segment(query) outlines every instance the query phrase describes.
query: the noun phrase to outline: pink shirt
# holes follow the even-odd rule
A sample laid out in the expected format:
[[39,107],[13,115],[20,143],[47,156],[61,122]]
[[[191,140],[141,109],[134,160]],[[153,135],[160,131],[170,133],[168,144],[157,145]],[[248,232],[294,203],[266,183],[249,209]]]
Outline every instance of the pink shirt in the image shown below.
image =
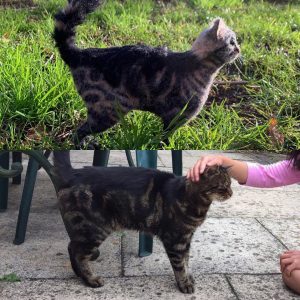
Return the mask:
[[269,188],[282,186],[296,183],[300,183],[300,170],[295,169],[290,161],[286,160],[274,164],[266,165],[257,164],[251,163],[247,163],[248,167],[248,177],[245,185],[255,187]]

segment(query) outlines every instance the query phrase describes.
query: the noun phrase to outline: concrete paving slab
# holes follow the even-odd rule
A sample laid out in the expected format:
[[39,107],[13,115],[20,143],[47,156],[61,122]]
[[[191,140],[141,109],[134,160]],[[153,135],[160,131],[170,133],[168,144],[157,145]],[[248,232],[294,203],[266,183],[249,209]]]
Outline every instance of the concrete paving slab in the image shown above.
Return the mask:
[[[71,162],[75,164],[81,165],[83,166],[92,165],[94,152],[93,150],[71,150]],[[128,166],[125,150],[111,150],[110,153],[108,164],[110,166],[117,165],[121,165]],[[24,154],[23,156],[22,163],[25,168],[27,167],[28,163],[28,156]],[[53,155],[52,152],[48,160],[52,163],[53,161]],[[135,151],[131,151],[133,159],[135,160]],[[39,172],[43,171],[41,169]]]
[[[268,152],[256,151],[238,151],[206,150],[182,150],[183,157],[191,158],[193,161],[204,155],[210,155],[219,154],[227,156],[231,158],[239,160],[254,161],[260,163],[271,163],[286,159],[286,155]],[[90,150],[71,150],[71,160],[80,163],[88,163],[92,162],[93,156],[94,151]],[[109,163],[116,164],[126,164],[127,162],[125,152],[124,150],[110,150],[110,156]],[[166,166],[165,162],[167,157],[167,156],[171,157],[171,150],[159,150],[157,155],[161,157],[162,166]],[[28,159],[27,155],[23,155],[23,160],[26,164]],[[135,159],[135,152],[133,149],[131,152],[134,159]],[[169,167],[172,165],[168,163]]]
[[252,160],[259,163],[266,164],[275,163],[281,160],[283,160],[287,159],[287,156],[283,154],[273,153],[274,152],[255,151],[245,151],[251,160]]
[[[47,174],[39,174],[35,185],[34,190],[33,196],[31,204],[31,212],[39,212],[43,213],[46,210],[53,211],[57,211],[57,200],[56,193],[54,187]],[[23,177],[21,185],[15,185],[9,184],[8,206],[8,210],[18,210],[20,205],[24,184],[24,179]],[[0,219],[2,214],[0,213]]]
[[[75,150],[71,151],[71,161],[76,164],[90,165],[92,164],[94,151],[88,150],[80,150],[74,151]],[[125,150],[111,150],[110,153],[108,164],[108,166],[128,166]],[[131,150],[131,154],[134,161],[136,164],[136,152],[135,150]],[[162,164],[160,159],[158,157],[158,167],[164,167],[164,165]],[[170,150],[165,152],[167,152],[171,154]],[[160,153],[165,151],[159,151],[159,153]]]
[[236,292],[239,300],[276,300],[299,300],[300,296],[287,289],[281,279],[281,275],[229,275],[228,277],[231,284]]
[[[284,246],[260,225],[257,221],[252,219],[230,218],[208,218],[205,222],[195,233],[192,244],[190,259],[190,265],[194,273],[198,274],[207,273],[279,273],[278,258],[281,252],[285,250]],[[156,239],[154,241],[154,251],[152,255],[144,258],[139,258],[136,251],[138,240],[138,234],[131,232],[126,233],[122,241],[124,252],[124,275],[129,276],[172,274],[172,269],[166,254],[160,241]]]
[[[20,246],[12,245],[22,189],[18,186],[10,186],[8,211],[0,214],[0,276],[13,272],[22,277],[22,283],[12,283],[0,282],[0,299],[157,299],[236,299],[234,292],[241,299],[300,299],[285,289],[282,284],[279,267],[279,254],[287,248],[300,249],[299,235],[300,215],[298,215],[300,204],[299,198],[300,186],[296,185],[273,189],[257,189],[245,187],[233,182],[234,196],[229,201],[213,204],[205,224],[196,231],[191,252],[191,266],[196,278],[197,291],[194,295],[184,296],[177,290],[173,273],[160,241],[154,241],[154,253],[149,257],[137,258],[138,234],[133,232],[117,233],[108,238],[100,248],[101,254],[97,262],[93,264],[96,273],[106,277],[106,286],[100,289],[85,288],[71,269],[67,251],[68,238],[57,208],[57,202],[54,189],[45,171],[39,170],[30,216],[27,235],[25,243]],[[195,162],[203,154],[221,153],[232,158],[263,163],[270,163],[286,158],[284,156],[271,153],[251,152],[193,151],[183,150],[183,175]],[[93,151],[72,151],[72,159],[74,167],[80,167],[92,164]],[[171,171],[171,151],[159,151],[158,168],[164,170]],[[109,165],[128,165],[124,151],[111,151]],[[25,170],[28,161],[24,159]],[[233,288],[228,285],[228,277]]]
[[299,187],[296,191],[290,190],[291,191],[285,190],[286,191],[271,189],[262,189],[248,188],[246,189],[241,187],[239,188],[234,188],[232,198],[224,202],[214,202],[211,207],[210,211],[208,212],[208,216],[215,217],[252,217],[276,219],[285,218],[300,218],[300,214]]
[[300,220],[298,219],[259,219],[260,222],[275,236],[285,244],[288,248],[292,250],[296,249],[300,249]]
[[[69,240],[59,213],[31,213],[29,219],[28,228],[25,242],[17,246],[12,243],[15,232],[15,225],[17,217],[16,213],[7,213],[1,214],[0,225],[0,251],[1,255],[0,266],[0,276],[5,274],[14,273],[23,278],[68,278],[76,276],[71,268],[70,261],[68,256],[67,247]],[[91,264],[96,273],[106,277],[121,276],[121,233],[112,234],[101,246],[99,259]]]
[[[71,161],[74,162],[79,163],[83,163],[86,165],[91,165],[93,160],[94,152],[93,150],[72,150],[71,153]],[[107,162],[111,165],[127,164],[126,153],[125,155],[125,150],[112,150],[110,151],[109,162]],[[133,158],[135,158],[135,151],[131,151]],[[51,153],[50,159],[52,160],[52,155]]]
[[86,287],[78,280],[46,280],[25,281],[13,283],[8,283],[0,282],[0,299],[6,299],[17,300],[22,299],[27,300],[44,300],[48,299],[63,300],[72,300],[76,299],[87,300],[99,299],[116,300],[132,299],[141,300],[139,299],[150,300],[158,299],[171,300],[176,299],[181,300],[185,299],[194,300],[234,300],[236,299],[225,277],[218,275],[199,275],[195,277],[196,290],[194,294],[187,295],[180,292],[177,288],[174,278],[170,276],[118,278],[107,278],[103,287],[95,289]]
[[294,184],[280,187],[270,188],[264,188],[266,189],[260,188],[256,188],[239,184],[238,182],[233,179],[232,182],[232,187],[234,187],[241,191],[251,190],[253,191],[260,190],[265,193],[267,193],[271,191],[274,191],[278,193],[279,194],[284,194],[284,192],[288,192],[291,191],[300,193],[300,185],[298,184]]
[[254,159],[251,151],[233,151],[227,150],[229,151],[215,150],[188,150],[184,153],[185,155],[183,156],[190,157],[197,160],[198,158],[199,160],[200,156],[209,155],[223,155],[233,159],[241,160],[246,161],[254,161]]
[[[184,169],[188,169],[192,167],[200,157],[205,155],[220,154],[225,155],[234,159],[242,160],[245,161],[252,161],[253,163],[253,159],[250,159],[248,155],[245,153],[236,153],[220,151],[197,151],[189,150],[183,152],[183,167]],[[159,160],[161,161],[163,166],[171,168],[172,164],[172,158],[171,151],[165,150],[163,151],[158,151]]]

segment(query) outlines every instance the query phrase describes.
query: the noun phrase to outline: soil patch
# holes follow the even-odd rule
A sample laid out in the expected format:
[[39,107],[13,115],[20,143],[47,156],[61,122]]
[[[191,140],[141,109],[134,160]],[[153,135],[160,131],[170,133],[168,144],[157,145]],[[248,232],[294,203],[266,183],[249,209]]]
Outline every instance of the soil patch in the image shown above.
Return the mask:
[[213,102],[219,104],[223,102],[225,107],[237,109],[239,116],[246,118],[250,121],[260,117],[257,111],[253,109],[251,104],[253,101],[253,95],[258,92],[259,92],[260,88],[259,86],[253,85],[243,81],[236,81],[230,82],[217,82],[213,85],[207,100],[205,106],[211,106]]
[[36,6],[33,1],[34,0],[0,0],[0,7],[7,7],[20,8],[24,8],[28,7],[31,8]]

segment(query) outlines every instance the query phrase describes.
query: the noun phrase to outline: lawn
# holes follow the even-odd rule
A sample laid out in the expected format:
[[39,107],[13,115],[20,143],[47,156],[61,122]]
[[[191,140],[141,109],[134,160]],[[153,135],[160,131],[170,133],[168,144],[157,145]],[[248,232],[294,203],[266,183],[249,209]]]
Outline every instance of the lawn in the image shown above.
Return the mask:
[[[130,0],[124,1],[108,0],[78,29],[77,44],[81,47],[105,47],[141,43],[157,46],[165,45],[175,51],[186,51],[200,32],[217,16],[221,16],[236,33],[242,50],[242,60],[224,68],[217,78],[207,104],[197,118],[187,125],[175,131],[169,138],[169,145],[164,145],[164,149],[252,149],[278,151],[284,152],[292,148],[300,148],[300,1],[288,1],[290,4],[277,4],[284,1],[200,0],[172,1]],[[83,102],[77,94],[69,71],[59,56],[52,39],[54,13],[68,2],[61,0],[34,0],[35,7],[18,9],[7,6],[0,8],[0,148],[18,149],[41,148],[45,149],[72,148],[71,134],[86,117],[86,110]],[[104,148],[117,149],[158,149],[165,134],[162,130],[162,124],[159,118],[149,113],[134,111],[120,121],[122,122],[98,137],[99,145]]]

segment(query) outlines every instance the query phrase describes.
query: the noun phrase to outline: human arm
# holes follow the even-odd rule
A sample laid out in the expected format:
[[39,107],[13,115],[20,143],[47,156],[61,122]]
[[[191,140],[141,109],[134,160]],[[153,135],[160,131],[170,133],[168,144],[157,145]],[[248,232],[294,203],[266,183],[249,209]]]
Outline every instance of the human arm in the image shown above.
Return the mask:
[[218,165],[227,168],[228,166],[228,172],[230,176],[236,180],[241,184],[245,184],[247,180],[248,174],[248,166],[246,162],[231,159],[225,156],[219,155],[207,155],[209,156],[204,156],[199,159],[193,167],[189,170],[186,177],[194,182],[199,181],[201,175],[204,171],[207,166],[211,166]]
[[247,186],[256,187],[266,188],[270,188],[288,185],[298,183],[300,182],[300,171],[293,167],[292,163],[288,160],[284,160],[273,164],[265,165],[258,164],[248,163],[248,177],[246,183]]
[[228,167],[228,172],[231,177],[235,179],[241,184],[245,184],[246,186],[266,188],[272,188],[292,184],[300,182],[300,171],[293,167],[290,161],[285,160],[277,163],[267,165],[248,163],[231,159],[221,155],[212,155],[210,156],[205,156],[201,157],[191,169],[187,172],[187,177],[193,181],[199,181],[201,175],[206,167],[207,166],[220,165],[218,166]]

